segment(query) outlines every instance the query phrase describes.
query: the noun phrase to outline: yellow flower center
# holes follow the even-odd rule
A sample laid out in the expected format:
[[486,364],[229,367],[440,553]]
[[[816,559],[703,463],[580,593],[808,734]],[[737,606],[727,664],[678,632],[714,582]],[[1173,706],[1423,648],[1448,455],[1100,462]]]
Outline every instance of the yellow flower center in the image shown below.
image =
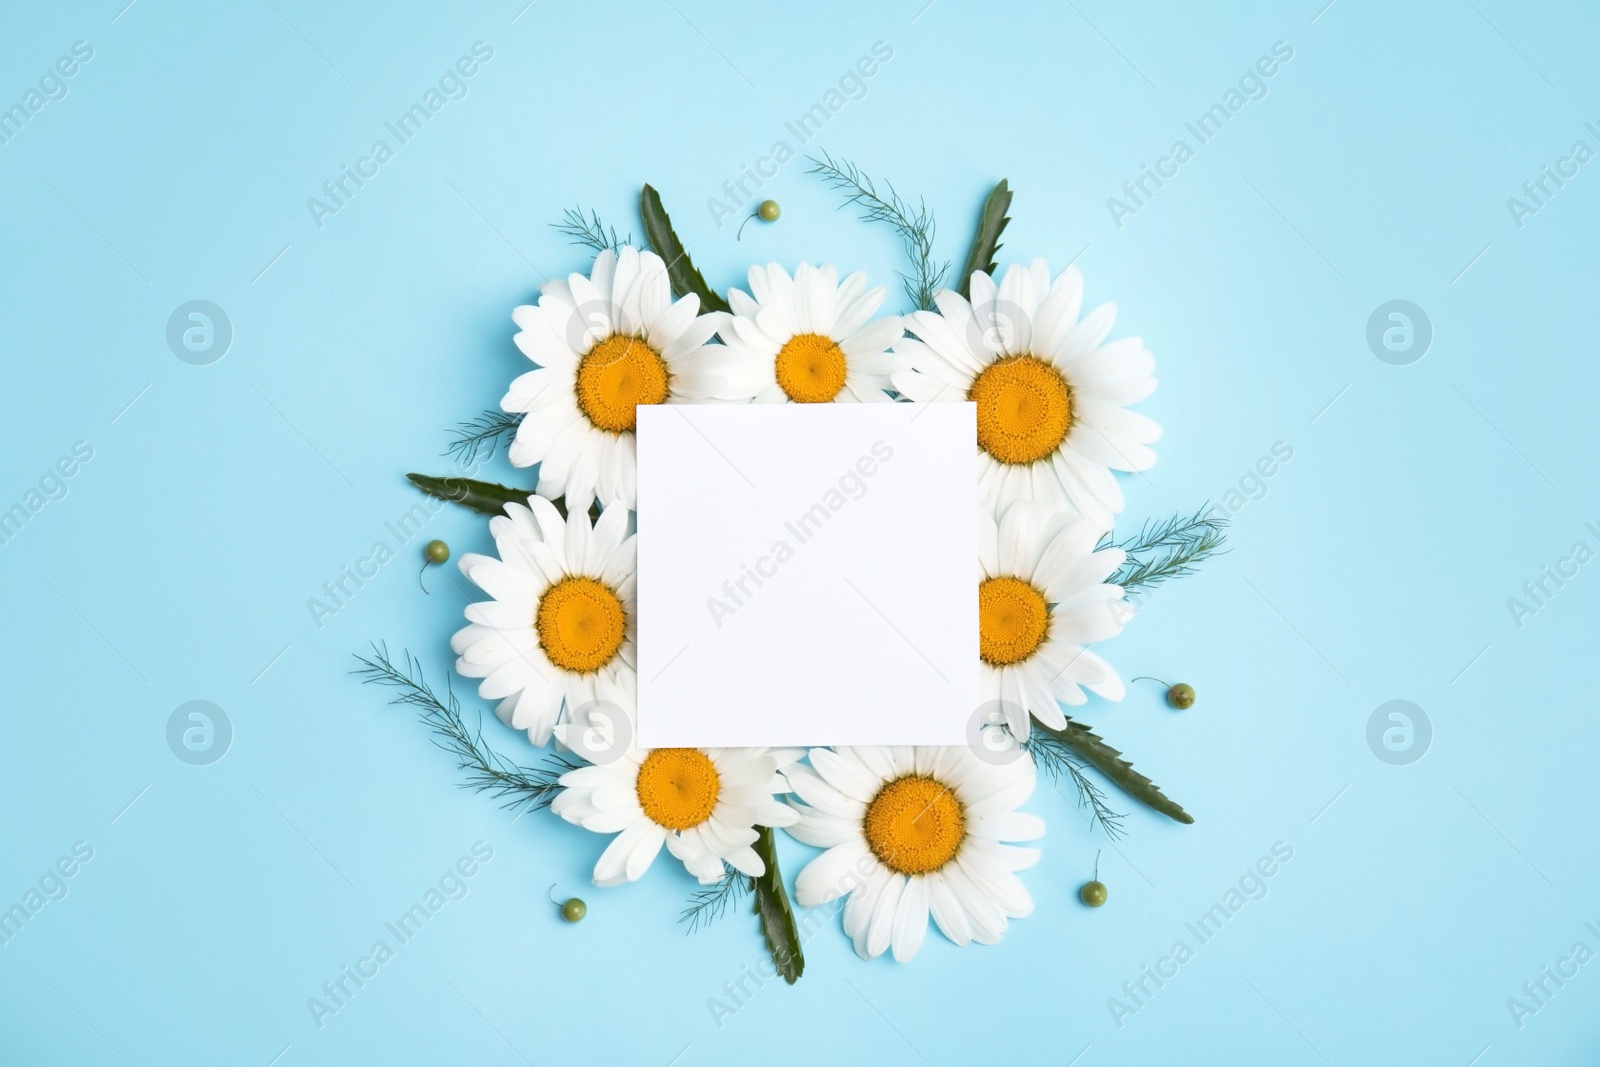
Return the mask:
[[1029,583],[1013,577],[997,577],[984,580],[979,587],[979,629],[980,659],[994,667],[1018,663],[1033,655],[1048,635],[1050,615],[1045,597]]
[[666,362],[657,351],[640,338],[615,333],[594,345],[581,359],[576,373],[576,394],[579,408],[595,427],[613,433],[633,431],[636,423],[636,406],[640,404],[660,404],[668,397],[669,375]]
[[998,461],[1008,464],[1029,464],[1051,455],[1062,443],[1073,423],[1073,393],[1070,384],[1050,363],[1027,354],[1005,357],[981,371],[969,391],[968,399],[977,403],[977,429],[979,446]]
[[659,825],[675,831],[687,830],[702,823],[710,817],[719,796],[720,780],[714,764],[702,751],[690,748],[653,749],[645,758],[636,777],[636,793],[645,815]]
[[534,625],[540,645],[551,664],[563,670],[578,673],[592,673],[610,662],[622,645],[626,628],[626,618],[621,601],[613,590],[601,582],[585,577],[567,577],[549,588],[539,599]]
[[964,810],[950,789],[934,779],[914,774],[885,784],[867,808],[863,828],[867,844],[879,861],[892,870],[905,875],[923,874],[940,869],[954,857],[966,835]]
[[846,359],[840,347],[828,337],[815,334],[797,334],[783,345],[775,359],[776,380],[791,401],[799,403],[820,403],[832,401],[844,387],[847,373]]

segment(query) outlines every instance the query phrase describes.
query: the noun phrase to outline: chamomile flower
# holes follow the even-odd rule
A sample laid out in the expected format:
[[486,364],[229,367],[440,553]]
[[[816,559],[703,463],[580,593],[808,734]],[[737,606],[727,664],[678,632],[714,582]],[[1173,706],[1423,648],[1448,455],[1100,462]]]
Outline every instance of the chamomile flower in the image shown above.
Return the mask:
[[549,500],[532,495],[525,506],[508,502],[505,515],[489,520],[499,558],[467,553],[460,561],[461,572],[494,599],[465,607],[468,624],[451,638],[461,676],[480,679],[479,696],[499,702],[495,713],[510,726],[527,732],[534,745],[545,745],[564,708],[571,713],[593,700],[604,700],[633,714],[636,688],[635,655],[636,538],[627,534],[629,511],[620,503],[608,505],[592,528],[586,510],[573,510],[565,520]]
[[637,405],[709,398],[721,389],[720,379],[706,370],[705,355],[723,351],[707,344],[723,319],[719,314],[698,315],[700,301],[693,293],[673,302],[665,265],[658,255],[624,246],[618,253],[602,250],[587,277],[579,273],[545,283],[537,306],[523,305],[513,310],[517,347],[539,367],[516,378],[500,403],[504,411],[525,414],[508,453],[514,467],[539,466],[538,495],[564,498],[570,512],[584,512],[596,498],[603,503],[620,501],[632,509],[636,501],[635,431]]
[[903,332],[902,320],[895,316],[872,319],[886,297],[885,287],[867,288],[864,274],[853,273],[840,282],[835,267],[800,264],[792,278],[778,263],[749,268],[749,294],[735,288],[728,293],[732,313],[719,330],[727,351],[718,355],[716,364],[729,384],[721,399],[804,403],[889,401],[890,371],[903,364],[887,351]]
[[1126,690],[1115,669],[1086,646],[1118,634],[1133,611],[1124,601],[1122,588],[1107,581],[1126,559],[1122,549],[1094,550],[1101,532],[1086,520],[1022,501],[1009,506],[999,519],[979,519],[979,620],[980,692],[984,701],[1001,700],[1011,734],[1021,740],[1029,736],[1029,713],[1047,726],[1062,729],[1067,722],[1058,702],[1079,706],[1087,701],[1084,689],[1111,700],[1121,700]]
[[597,886],[611,886],[641,878],[664,845],[704,885],[724,876],[724,863],[745,874],[757,877],[765,872],[765,864],[751,846],[758,837],[757,826],[791,826],[800,816],[776,797],[789,791],[780,769],[801,756],[797,750],[751,748],[729,749],[664,748],[627,750],[605,766],[586,766],[567,772],[559,780],[564,789],[550,804],[554,814],[594,832],[617,834],[599,857],[592,877]]
[[890,949],[896,962],[909,961],[922,945],[930,916],[947,938],[959,945],[998,942],[1010,920],[1031,914],[1032,899],[1014,872],[1036,863],[1038,851],[1002,843],[1037,839],[1045,832],[1042,819],[1016,809],[1032,794],[1036,781],[1033,761],[1025,755],[1001,766],[981,761],[968,747],[818,748],[809,751],[810,766],[793,766],[784,773],[800,801],[798,822],[787,831],[794,838],[828,850],[805,866],[796,879],[796,898],[802,906],[816,906],[849,894],[843,909],[843,925],[859,956],[871,959]]
[[1115,306],[1105,303],[1080,320],[1082,274],[1070,266],[1052,281],[1046,261],[1037,258],[1030,266],[1010,265],[998,285],[983,271],[970,278],[971,302],[950,290],[936,295],[937,312],[918,311],[905,324],[915,338],[896,343],[895,353],[910,360],[911,368],[894,373],[893,386],[913,401],[974,401],[977,405],[980,498],[996,513],[1014,500],[1031,499],[1057,506],[1064,504],[1106,529],[1123,506],[1123,495],[1112,471],[1140,472],[1154,466],[1156,454],[1147,446],[1161,435],[1156,422],[1126,409],[1154,391],[1153,359],[1137,337],[1104,343],[1115,319]]

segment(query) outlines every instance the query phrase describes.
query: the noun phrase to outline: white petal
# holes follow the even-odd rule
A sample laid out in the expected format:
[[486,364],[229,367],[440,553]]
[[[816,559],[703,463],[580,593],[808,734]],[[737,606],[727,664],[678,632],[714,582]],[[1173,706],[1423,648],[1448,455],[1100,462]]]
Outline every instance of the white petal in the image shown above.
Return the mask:
[[926,934],[929,916],[929,896],[925,877],[909,877],[896,907],[891,940],[894,960],[901,963],[910,961],[918,951]]

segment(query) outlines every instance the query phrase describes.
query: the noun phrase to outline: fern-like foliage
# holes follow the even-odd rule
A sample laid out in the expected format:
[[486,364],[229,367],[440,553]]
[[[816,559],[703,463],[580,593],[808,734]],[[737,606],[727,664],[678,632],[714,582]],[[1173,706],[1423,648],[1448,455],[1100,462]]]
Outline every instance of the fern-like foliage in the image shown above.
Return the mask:
[[715,882],[697,889],[690,899],[689,905],[679,916],[679,923],[688,922],[690,933],[724,915],[754,889],[754,880],[748,876],[725,866],[725,872],[722,878]]
[[1075,788],[1078,804],[1085,812],[1092,826],[1097,826],[1112,840],[1120,838],[1125,831],[1122,824],[1125,814],[1113,810],[1109,805],[1105,794],[1096,783],[1082,772],[1086,764],[1064,741],[1035,729],[1023,746],[1034,760],[1037,767],[1058,781],[1064,777],[1069,779]]
[[453,457],[463,464],[472,462],[484,456],[494,454],[504,444],[508,444],[515,435],[524,417],[523,413],[486,410],[470,421],[460,423],[451,433],[452,439],[445,454]]
[[609,249],[615,252],[625,245],[631,245],[633,241],[631,233],[624,237],[619,237],[616,228],[605,226],[597,212],[591,211],[586,215],[580,207],[565,210],[561,222],[551,224],[556,230],[569,238],[572,244],[587,247],[597,253]]
[[504,800],[503,807],[529,810],[547,807],[561,788],[558,778],[579,765],[561,757],[549,757],[540,768],[528,768],[512,763],[491,749],[482,737],[482,713],[475,727],[468,727],[447,679],[442,700],[427,681],[420,663],[407,651],[400,666],[393,662],[384,644],[374,644],[372,658],[355,656],[361,666],[352,672],[365,682],[393,687],[398,692],[389,703],[416,709],[422,722],[434,732],[436,745],[454,757],[465,778],[462,786]]
[[911,265],[911,271],[901,273],[907,298],[920,310],[933,310],[933,297],[941,288],[951,263],[935,263],[932,249],[936,228],[932,213],[920,198],[914,208],[886,182],[881,193],[872,179],[850,161],[834,159],[824,151],[821,159],[807,157],[812,166],[806,172],[819,175],[829,186],[846,193],[845,204],[861,207],[863,221],[888,225],[899,235]]
[[[1127,559],[1109,581],[1130,592],[1153,587],[1169,580],[1193,573],[1198,564],[1210,557],[1225,552],[1227,518],[1212,513],[1213,509],[1207,504],[1190,516],[1179,515],[1157,522],[1146,522],[1137,536],[1116,545],[1127,553]],[[1104,548],[1111,542],[1108,533],[1097,547]]]

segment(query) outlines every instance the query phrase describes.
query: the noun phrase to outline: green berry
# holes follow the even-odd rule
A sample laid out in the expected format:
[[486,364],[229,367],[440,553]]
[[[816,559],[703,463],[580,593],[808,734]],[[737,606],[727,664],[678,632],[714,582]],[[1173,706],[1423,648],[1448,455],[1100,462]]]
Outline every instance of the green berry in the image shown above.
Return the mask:
[[442,540],[435,539],[428,542],[424,549],[424,554],[427,561],[434,564],[442,564],[450,558],[450,549],[446,542]]
[[775,200],[767,199],[758,204],[757,213],[763,221],[770,222],[776,221],[780,217],[781,211],[779,204]]
[[577,923],[586,916],[586,905],[583,900],[576,898],[571,898],[561,905],[560,912],[563,919],[569,923]]
[[1080,898],[1085,905],[1096,908],[1103,906],[1108,898],[1108,891],[1106,886],[1098,880],[1094,880],[1083,885],[1080,890]]
[[1193,706],[1196,700],[1196,694],[1194,688],[1186,683],[1178,683],[1169,688],[1166,695],[1167,701],[1171,707],[1181,710],[1187,709]]

